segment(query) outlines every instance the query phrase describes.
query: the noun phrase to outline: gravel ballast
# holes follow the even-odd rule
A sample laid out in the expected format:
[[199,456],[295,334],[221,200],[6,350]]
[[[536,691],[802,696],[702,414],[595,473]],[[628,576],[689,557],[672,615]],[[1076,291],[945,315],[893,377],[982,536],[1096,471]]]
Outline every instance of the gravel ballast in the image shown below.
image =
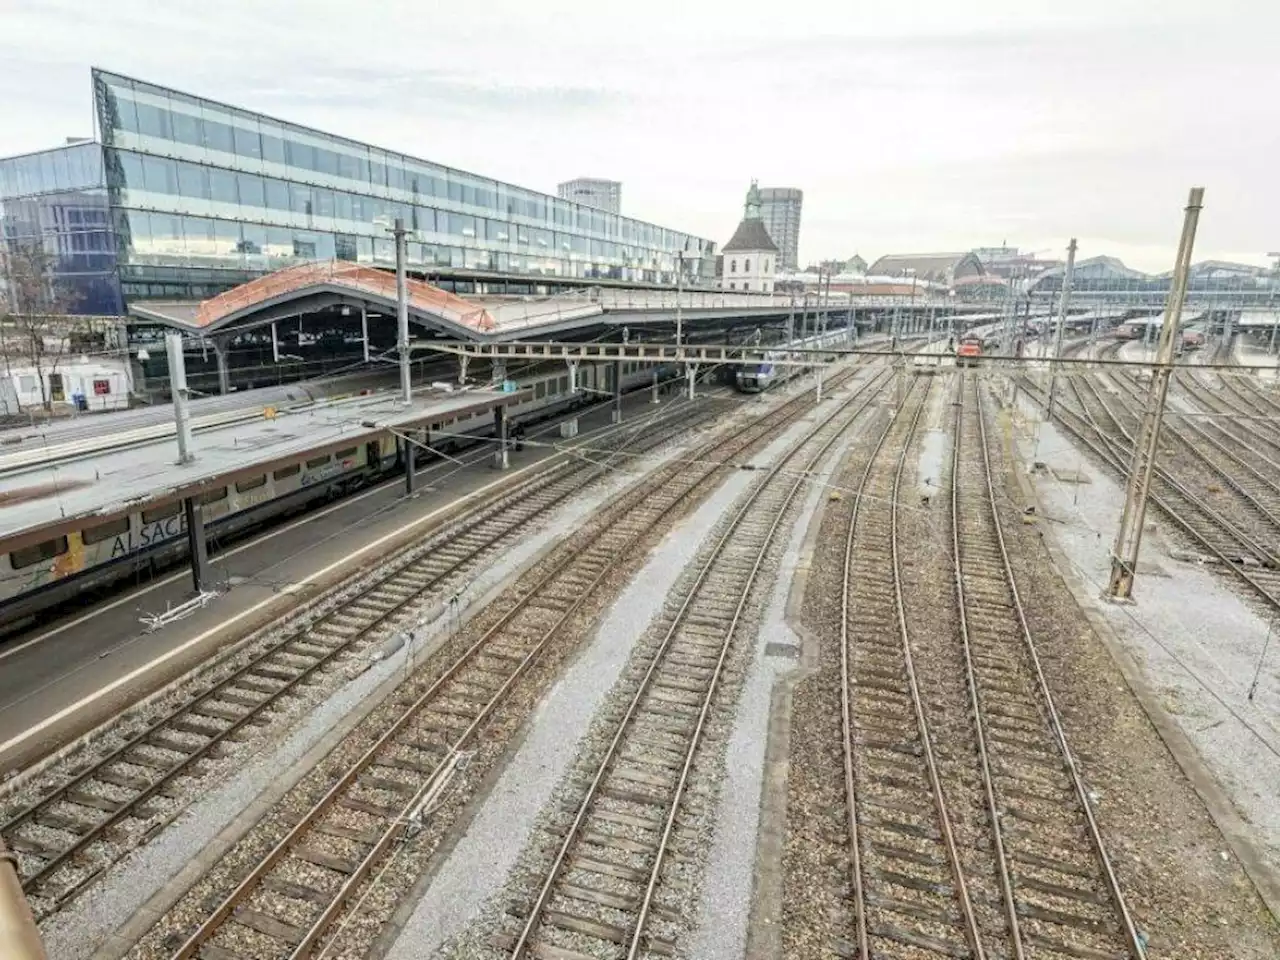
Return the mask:
[[[1199,781],[1212,776],[1231,799],[1244,824],[1246,845],[1258,853],[1256,866],[1274,876],[1280,864],[1280,820],[1275,803],[1276,719],[1280,696],[1277,671],[1265,672],[1252,705],[1245,697],[1267,625],[1231,588],[1199,566],[1180,561],[1159,517],[1150,512],[1133,604],[1115,605],[1098,599],[1109,572],[1109,552],[1122,504],[1123,490],[1050,425],[1040,424],[1037,458],[1050,468],[1031,476],[1043,517],[1035,523],[1015,523],[1028,500],[1016,485],[1007,485],[1011,545],[1033,632],[1040,638],[1046,672],[1083,775],[1099,797],[1096,811],[1129,904],[1150,939],[1151,957],[1258,958],[1280,956],[1277,925],[1196,791]],[[1151,708],[1170,717],[1200,756],[1182,759],[1193,768],[1185,775],[1143,709],[1113,656],[1127,658],[1152,697]],[[1103,623],[1120,648],[1111,651],[1081,617],[1078,602]],[[1077,590],[1069,592],[1044,541],[1051,543]],[[1081,472],[1087,483],[1063,483],[1053,477],[1053,469]],[[1020,436],[1022,464],[1031,460],[1032,440]]]

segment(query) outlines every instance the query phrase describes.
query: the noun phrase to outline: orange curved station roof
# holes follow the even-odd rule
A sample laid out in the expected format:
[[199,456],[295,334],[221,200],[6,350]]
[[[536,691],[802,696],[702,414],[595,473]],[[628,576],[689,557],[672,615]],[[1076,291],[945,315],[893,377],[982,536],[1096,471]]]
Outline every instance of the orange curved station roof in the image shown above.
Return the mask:
[[[211,330],[272,305],[317,293],[348,293],[362,299],[384,302],[394,311],[397,297],[395,275],[382,270],[344,261],[329,261],[299,265],[283,269],[256,279],[203,302],[197,308],[192,325],[202,330]],[[410,278],[406,281],[410,312],[431,317],[476,334],[486,334],[496,330],[495,319],[486,308],[419,280]]]

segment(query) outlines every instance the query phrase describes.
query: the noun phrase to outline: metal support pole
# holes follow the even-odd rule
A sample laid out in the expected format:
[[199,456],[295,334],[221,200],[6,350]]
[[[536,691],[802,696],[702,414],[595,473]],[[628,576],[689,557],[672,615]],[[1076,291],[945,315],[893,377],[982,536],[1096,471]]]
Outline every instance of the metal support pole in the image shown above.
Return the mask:
[[1171,289],[1164,313],[1147,408],[1132,460],[1125,503],[1111,559],[1111,571],[1107,592],[1111,598],[1126,599],[1131,597],[1139,555],[1146,509],[1172,369],[1173,352],[1187,290],[1190,262],[1204,192],[1203,188],[1195,187],[1190,191]]
[[187,407],[189,392],[185,375],[185,367],[181,334],[175,333],[166,333],[166,344],[175,419],[178,450],[178,463],[183,464],[191,462],[194,458],[192,451],[192,436]]
[[470,357],[462,353],[459,357],[459,376],[458,381],[460,386],[465,385],[467,379],[468,367]]
[[209,569],[207,547],[202,510],[198,498],[189,497],[183,500],[184,517],[186,525],[193,586],[197,593],[204,591],[210,587],[212,580]]
[[410,356],[407,292],[406,259],[406,232],[403,218],[396,218],[394,223],[398,336],[397,344],[399,359],[402,400],[407,406],[412,400],[412,390]]
[[675,325],[675,344],[678,357],[683,355],[682,349],[683,333],[682,310],[683,274],[683,251],[678,251],[677,292]]
[[277,334],[277,327],[276,322],[272,321],[270,325],[272,351],[273,355],[273,362],[278,364],[280,359],[279,354],[279,350]]
[[659,371],[655,365],[653,372],[653,377],[651,391],[651,403],[656,404],[660,403],[659,390]]
[[497,439],[497,449],[494,456],[494,468],[501,470],[506,470],[509,464],[508,441],[508,425],[505,407],[501,405],[494,407],[493,413],[495,425],[495,435]]
[[1053,356],[1050,362],[1051,370],[1049,387],[1046,405],[1046,420],[1052,420],[1057,385],[1058,361],[1062,351],[1062,345],[1070,299],[1077,246],[1076,238],[1071,238],[1069,245],[1059,309]]
[[213,343],[219,383],[219,394],[225,395],[231,392],[230,385],[228,359],[229,344],[215,339]]
[[363,349],[363,359],[365,363],[370,363],[370,346],[368,330],[367,304],[361,303],[361,329]]
[[612,422],[617,423],[621,423],[623,418],[622,405],[622,387],[623,365],[621,359],[614,362],[613,372],[614,374],[614,389],[613,391],[614,403]]
[[405,496],[411,496],[415,493],[416,473],[416,445],[410,438],[408,434],[400,438],[404,454],[403,458],[405,470]]
[[567,362],[569,373],[569,394],[576,394],[578,390],[577,381],[577,373],[579,361],[571,360]]
[[695,363],[686,363],[686,372],[688,385],[687,390],[688,400],[695,400],[695,390],[696,378],[699,364]]
[[4,956],[13,960],[46,960],[47,955],[43,947],[35,921],[22,889],[18,875],[16,857],[0,841],[0,943],[4,948]]

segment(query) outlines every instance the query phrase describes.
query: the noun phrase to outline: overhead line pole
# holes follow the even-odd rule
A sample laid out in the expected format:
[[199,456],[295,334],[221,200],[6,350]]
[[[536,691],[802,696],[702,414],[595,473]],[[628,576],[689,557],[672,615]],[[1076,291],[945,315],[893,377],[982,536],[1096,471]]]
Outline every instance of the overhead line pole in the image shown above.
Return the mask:
[[406,260],[406,233],[404,219],[397,217],[394,222],[398,335],[398,346],[402,400],[407,405],[412,402],[412,394],[407,293]]
[[1061,355],[1063,339],[1071,293],[1077,245],[1076,237],[1070,240],[1059,309],[1053,356],[1050,361],[1051,373],[1046,408],[1046,420],[1052,420],[1057,385],[1058,369],[1058,359]]
[[1172,370],[1173,351],[1187,291],[1190,262],[1200,212],[1202,208],[1204,188],[1195,186],[1190,192],[1177,257],[1173,282],[1164,313],[1148,401],[1130,470],[1125,503],[1111,558],[1111,570],[1107,591],[1109,598],[1125,600],[1130,599],[1138,561],[1146,510]]

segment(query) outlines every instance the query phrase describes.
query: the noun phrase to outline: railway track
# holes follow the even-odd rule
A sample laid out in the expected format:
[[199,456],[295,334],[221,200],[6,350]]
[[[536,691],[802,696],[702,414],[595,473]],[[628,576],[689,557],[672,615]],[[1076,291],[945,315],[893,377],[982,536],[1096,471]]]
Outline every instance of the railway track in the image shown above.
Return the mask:
[[1211,416],[1204,421],[1204,425],[1215,435],[1239,449],[1249,449],[1272,460],[1280,461],[1280,430],[1272,423],[1280,423],[1280,419],[1258,414],[1254,409],[1239,403],[1227,400],[1222,391],[1211,390],[1194,372],[1186,375],[1175,375],[1174,382],[1200,409]]
[[836,955],[861,960],[905,960],[926,956],[985,958],[986,952],[947,801],[908,632],[899,517],[903,478],[927,398],[916,388],[883,431],[857,483],[854,505],[846,531],[840,627],[841,726],[852,939],[831,945]]
[[[1276,464],[1263,462],[1260,469],[1249,461],[1254,453],[1247,447],[1238,453],[1231,444],[1220,441],[1176,410],[1166,408],[1162,434],[1175,442],[1174,449],[1165,456],[1162,469],[1178,474],[1183,483],[1196,484],[1210,493],[1221,484],[1233,493],[1230,503],[1219,503],[1220,509],[1231,510],[1240,526],[1251,531],[1267,565],[1279,565],[1276,548],[1280,546],[1280,486],[1270,474]],[[1146,385],[1123,373],[1112,373],[1110,379],[1121,391],[1113,398],[1123,417],[1116,414],[1098,389],[1096,381],[1089,380],[1082,385],[1095,395],[1128,443],[1132,445],[1142,417],[1140,406],[1146,403]]]
[[[533,585],[510,590],[489,607],[499,616],[431,680],[417,685],[389,724],[380,727],[372,744],[343,769],[321,798],[308,809],[260,861],[212,906],[205,904],[203,918],[172,954],[173,960],[227,960],[309,956],[325,942],[375,870],[412,825],[432,809],[492,715],[611,572],[632,557],[651,530],[703,486],[703,482],[810,409],[810,400],[803,394],[728,435],[716,438],[689,459],[663,467],[611,504],[586,533],[564,544],[546,566],[550,570]],[[871,374],[857,395],[877,392],[889,375],[883,370]]]
[[955,413],[951,504],[953,573],[960,639],[1003,904],[1005,943],[991,944],[989,955],[1021,959],[1045,957],[1142,959],[1145,950],[1123,897],[1041,667],[1036,644],[1028,625],[1001,524],[983,401],[976,378],[962,377]]
[[229,657],[208,671],[206,682],[154,720],[5,818],[0,834],[18,856],[19,880],[41,917],[61,909],[109,866],[163,827],[176,813],[159,817],[153,808],[178,791],[181,778],[200,775],[200,763],[217,758],[224,747],[247,734],[336,660],[415,617],[426,602],[446,595],[487,563],[514,535],[608,472],[610,455],[641,453],[718,411],[716,405],[706,405],[630,425],[593,444],[601,462],[566,460],[484,504],[436,536],[389,562],[372,578],[320,616],[304,618],[246,655]]
[[668,955],[675,950],[674,937],[650,929],[655,919],[665,925],[677,922],[679,911],[659,897],[673,856],[677,823],[730,654],[758,595],[759,575],[794,500],[837,440],[876,397],[888,378],[867,385],[826,416],[755,485],[707,552],[696,573],[669,605],[662,636],[633,668],[637,675],[633,691],[589,782],[585,786],[517,931],[495,933],[490,942],[514,960],[525,957],[583,960],[606,956]]
[[[1280,612],[1280,572],[1266,569],[1263,564],[1266,551],[1254,544],[1249,536],[1156,465],[1150,498],[1168,520],[1208,557],[1216,560],[1271,610]],[[1076,378],[1067,378],[1068,390],[1075,402],[1055,405],[1054,416],[1060,426],[1113,473],[1121,483],[1127,482],[1132,458],[1132,447],[1118,436],[1118,429],[1104,427],[1083,398]],[[1043,397],[1043,390],[1024,377],[1020,383],[1034,396]]]

